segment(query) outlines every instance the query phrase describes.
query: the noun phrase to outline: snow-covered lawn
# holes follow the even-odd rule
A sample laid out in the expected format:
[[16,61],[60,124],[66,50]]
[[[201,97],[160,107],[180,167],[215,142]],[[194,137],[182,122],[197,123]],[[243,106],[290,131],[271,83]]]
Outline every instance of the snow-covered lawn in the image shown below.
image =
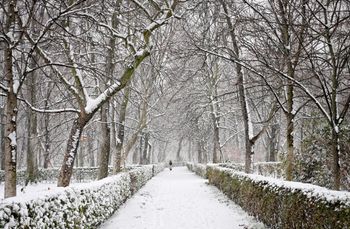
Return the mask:
[[230,200],[215,187],[207,185],[205,180],[191,172],[184,167],[175,167],[172,172],[167,169],[152,179],[130,199],[106,222],[99,228],[104,229],[184,229],[220,229],[251,228],[265,228],[263,224],[257,222],[239,207]]

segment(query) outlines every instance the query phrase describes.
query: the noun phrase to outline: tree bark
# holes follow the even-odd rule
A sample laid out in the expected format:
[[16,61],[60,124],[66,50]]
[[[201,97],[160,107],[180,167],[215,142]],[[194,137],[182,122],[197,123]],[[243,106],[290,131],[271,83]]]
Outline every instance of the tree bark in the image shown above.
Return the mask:
[[[45,113],[44,116],[44,150],[43,157],[44,163],[43,161],[43,166],[46,170],[49,167],[50,163],[50,147],[51,143],[49,127],[50,125],[50,115],[49,113]],[[49,99],[51,95],[53,87],[53,83],[51,82],[49,82],[47,86],[47,90],[46,92],[44,105],[44,109],[47,110],[49,109]]]
[[80,141],[80,139],[83,129],[89,120],[91,119],[92,115],[87,115],[84,113],[80,113],[78,118],[74,120],[70,133],[67,144],[66,153],[65,151],[64,159],[63,163],[61,167],[57,186],[60,187],[65,187],[69,186],[71,177],[73,172],[74,161],[76,156]]
[[201,142],[199,139],[197,142],[197,159],[198,163],[203,163],[203,154]]
[[122,159],[123,158],[122,153],[123,146],[125,134],[125,124],[127,107],[129,99],[130,91],[130,86],[127,86],[124,91],[124,96],[123,101],[121,105],[119,116],[118,126],[117,143],[115,154],[114,169],[114,174],[115,174],[121,171]]
[[[288,80],[287,91],[287,112],[285,113],[286,117],[287,125],[286,133],[287,147],[286,174],[286,180],[290,181],[293,177],[294,163],[294,118],[295,116],[293,108],[294,102],[294,85],[292,81]],[[284,62],[286,65],[286,69],[288,76],[294,79],[294,71],[291,54],[290,47],[291,47],[289,22],[287,18],[286,19],[288,1],[283,1],[279,0],[278,2],[279,10],[279,14],[281,18],[282,24],[280,25],[281,39],[282,44],[284,48],[283,56]]]
[[338,190],[340,190],[341,181],[340,170],[340,162],[339,164],[340,156],[340,151],[339,132],[335,130],[334,129],[333,127],[332,132],[332,141],[331,145],[332,153],[332,171],[334,178],[333,185],[333,189]]
[[274,162],[275,160],[276,162],[277,140],[277,136],[278,124],[272,124],[271,128],[271,132],[269,138],[269,150],[268,161]]
[[220,140],[220,135],[219,124],[220,120],[216,111],[217,111],[217,107],[213,107],[218,105],[216,104],[212,101],[211,104],[211,113],[213,125],[213,139],[214,137],[213,145],[214,143],[213,150],[213,163],[218,163],[220,162],[219,155],[221,155]]
[[182,144],[184,137],[181,137],[179,140],[178,144],[178,148],[176,154],[176,161],[180,162],[181,160],[182,162],[181,154]]
[[5,109],[5,135],[4,133],[5,141],[5,153],[4,151],[5,159],[5,198],[16,196],[16,175],[17,153],[17,129],[16,125],[17,115],[17,95],[14,91],[14,84],[13,61],[12,51],[9,47],[4,50],[5,63],[4,70],[7,83],[9,90],[7,94],[7,101]]
[[[79,152],[79,160],[78,160],[79,162],[78,167],[84,167],[84,145],[82,141],[79,148],[80,149]],[[85,139],[84,140],[85,142]]]
[[[249,122],[250,122],[249,117],[248,110],[247,106],[248,106],[246,98],[246,94],[244,86],[244,78],[243,71],[241,65],[235,64],[236,69],[237,81],[239,96],[240,103],[243,121],[245,137],[245,172],[250,174],[251,170],[251,164],[252,162],[251,155],[254,154],[253,146],[250,140],[251,134],[253,130],[250,129]],[[230,20],[228,9],[225,0],[220,0],[224,10],[227,23],[230,31],[230,35],[232,43],[232,47],[234,52],[232,55],[235,60],[240,60],[240,52],[235,32],[235,28],[232,23],[231,18]]]
[[96,165],[95,160],[95,156],[93,151],[94,143],[93,139],[94,133],[95,132],[91,129],[90,128],[87,132],[88,138],[88,144],[87,148],[88,147],[89,163],[90,167],[95,167]]
[[144,135],[144,145],[142,155],[142,164],[149,164],[148,156],[149,150],[149,136],[150,136],[148,132],[147,133],[147,129]]
[[[33,182],[37,179],[37,175],[38,167],[37,161],[36,146],[38,145],[37,136],[38,135],[37,130],[37,114],[30,109],[29,108],[28,115],[28,122],[29,130],[28,134],[27,153],[27,175],[26,184]],[[31,105],[36,103],[36,74],[32,73],[29,79],[30,79],[30,84],[29,95]]]
[[[4,149],[5,161],[5,188],[4,197],[6,198],[16,196],[16,175],[17,153],[17,130],[16,126],[17,116],[17,94],[19,87],[16,88],[14,80],[15,78],[13,70],[13,51],[10,43],[9,42],[4,50],[4,77],[6,81],[8,90],[7,93],[7,100],[5,108],[5,126],[4,141],[5,145]],[[15,18],[15,14],[16,2],[12,1],[8,5],[7,18],[4,28],[5,29],[4,34],[14,33]]]
[[286,133],[287,145],[287,151],[286,170],[286,180],[291,181],[293,177],[294,163],[294,138],[293,134],[294,128],[294,123],[293,118],[294,120],[294,115],[290,112],[289,112],[286,114],[287,118],[287,129]]
[[140,138],[139,145],[139,164],[142,164],[140,165],[144,164],[143,159],[143,151],[144,143],[143,145],[144,141],[144,133],[142,133]]
[[44,162],[43,166],[46,170],[49,166],[50,162],[50,141],[49,128],[50,116],[47,112],[47,114],[44,114],[44,134],[45,138],[44,147]]
[[[122,158],[127,158],[130,151],[132,149],[136,142],[139,136],[139,135],[146,126],[147,124],[147,118],[148,106],[148,102],[144,100],[141,106],[141,107],[139,124],[138,124],[136,132],[134,132],[130,138],[125,146],[124,151],[124,157]],[[137,155],[141,157],[142,151],[142,147],[140,147],[140,151],[139,155],[136,151],[135,149],[134,156]],[[135,162],[138,160],[136,158],[132,158],[136,160],[132,160]],[[142,142],[142,139],[139,140]],[[148,97],[147,95],[146,99]]]
[[99,155],[100,157],[99,164],[100,162],[98,179],[102,179],[108,176],[109,155],[110,153],[110,128],[109,128],[107,115],[108,113],[108,103],[104,105],[103,105],[101,109],[101,149]]
[[4,146],[5,148],[5,140],[4,136],[5,132],[5,117],[4,113],[5,109],[3,108],[5,108],[4,104],[1,104],[0,107],[0,142],[0,169],[3,170],[5,169],[5,165],[4,167],[5,161],[5,157],[4,155],[5,151]]
[[188,138],[188,155],[187,153],[188,157],[188,161],[193,161],[192,148],[192,139],[190,138]]

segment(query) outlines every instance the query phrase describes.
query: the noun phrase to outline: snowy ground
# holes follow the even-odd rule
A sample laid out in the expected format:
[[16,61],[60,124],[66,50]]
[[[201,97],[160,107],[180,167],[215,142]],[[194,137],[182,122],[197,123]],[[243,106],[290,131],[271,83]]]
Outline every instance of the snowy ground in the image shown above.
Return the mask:
[[129,200],[106,222],[99,229],[197,229],[224,229],[247,228],[265,228],[263,224],[258,223],[238,206],[230,200],[215,187],[207,185],[205,180],[195,175],[184,167],[175,167],[172,172],[167,169],[152,179]]

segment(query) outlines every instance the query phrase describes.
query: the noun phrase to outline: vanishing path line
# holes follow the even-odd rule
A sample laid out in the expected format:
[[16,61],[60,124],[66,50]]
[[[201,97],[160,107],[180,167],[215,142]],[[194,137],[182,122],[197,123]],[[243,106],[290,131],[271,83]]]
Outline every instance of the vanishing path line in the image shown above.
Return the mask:
[[176,167],[171,171],[166,169],[153,178],[130,199],[106,222],[99,228],[104,229],[201,229],[224,229],[247,228],[265,228],[262,224],[258,223],[238,206],[230,200],[215,187],[206,184],[207,180],[203,179],[191,172],[185,167]]

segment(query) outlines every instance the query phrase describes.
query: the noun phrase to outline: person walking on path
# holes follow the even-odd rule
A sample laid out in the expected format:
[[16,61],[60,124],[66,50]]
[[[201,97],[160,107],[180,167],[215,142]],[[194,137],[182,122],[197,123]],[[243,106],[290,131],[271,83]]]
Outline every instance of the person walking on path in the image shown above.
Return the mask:
[[169,164],[169,168],[171,172],[172,169],[172,161],[170,159]]

